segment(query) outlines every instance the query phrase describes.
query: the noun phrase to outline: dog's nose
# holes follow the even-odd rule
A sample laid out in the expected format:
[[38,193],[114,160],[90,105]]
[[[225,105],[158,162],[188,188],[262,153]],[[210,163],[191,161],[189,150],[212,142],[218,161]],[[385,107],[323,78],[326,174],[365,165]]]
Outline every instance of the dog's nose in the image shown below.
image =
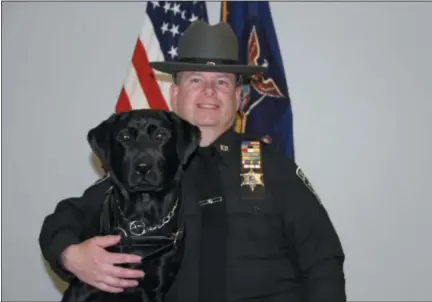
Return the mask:
[[137,165],[136,169],[137,173],[144,175],[148,173],[150,171],[151,167],[149,164],[143,163],[141,163]]

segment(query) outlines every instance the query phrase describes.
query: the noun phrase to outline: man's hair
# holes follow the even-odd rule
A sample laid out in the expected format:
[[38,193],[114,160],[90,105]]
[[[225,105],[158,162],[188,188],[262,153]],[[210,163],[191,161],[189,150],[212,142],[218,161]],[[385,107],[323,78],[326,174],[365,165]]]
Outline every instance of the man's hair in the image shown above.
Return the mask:
[[[239,74],[235,74],[236,78],[236,84],[235,82],[236,87],[239,87],[243,85],[243,76]],[[172,74],[173,82],[177,85],[179,85],[180,81],[180,76],[181,72],[177,72]]]

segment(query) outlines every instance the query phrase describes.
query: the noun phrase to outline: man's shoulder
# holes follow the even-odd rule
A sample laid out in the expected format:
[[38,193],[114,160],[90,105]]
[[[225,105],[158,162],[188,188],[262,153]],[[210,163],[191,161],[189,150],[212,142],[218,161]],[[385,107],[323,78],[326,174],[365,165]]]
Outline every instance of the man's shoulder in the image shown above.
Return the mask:
[[241,133],[237,133],[237,138],[240,142],[240,147],[242,148],[247,145],[248,146],[259,146],[260,153],[262,165],[266,173],[283,175],[285,179],[288,178],[292,178],[296,177],[296,172],[299,168],[295,161],[286,154],[279,150],[276,145],[268,142],[264,139],[248,135]]
[[303,168],[294,160],[271,145],[265,145],[263,151],[267,153],[266,159],[268,162],[267,173],[271,173],[273,176],[271,179],[276,181],[282,191],[287,192],[295,198],[304,201],[308,199],[315,203],[316,201],[321,205],[321,200]]
[[259,145],[262,157],[263,167],[266,166],[272,171],[276,172],[282,169],[286,172],[291,172],[290,174],[294,175],[297,168],[297,165],[294,160],[284,153],[277,148],[276,145],[272,144],[261,138],[256,138],[247,136],[243,136],[241,140],[248,141],[253,141],[260,144]]
[[301,166],[293,159],[283,152],[278,149],[275,144],[269,143],[262,139],[250,137],[242,135],[240,139],[258,142],[261,148],[263,172],[268,175],[267,179],[270,180],[281,189],[285,191],[289,191],[294,194],[301,192],[305,192],[312,193],[315,198],[320,202],[318,195],[312,185]]
[[279,150],[275,144],[269,143],[262,139],[238,133],[237,137],[240,141],[257,144],[259,143],[261,154],[261,159],[263,172],[266,185],[270,185],[271,188],[279,192],[283,196],[290,194],[293,200],[311,200],[311,204],[316,204],[316,201],[321,202],[319,197],[305,173],[304,171],[296,161],[280,150]]
[[281,152],[276,148],[274,144],[270,143],[264,138],[255,137],[247,134],[243,133],[234,132],[236,137],[238,141],[243,142],[255,142],[260,144],[260,146],[264,152],[270,154],[278,156],[279,158],[283,158],[285,157],[289,159],[285,154]]

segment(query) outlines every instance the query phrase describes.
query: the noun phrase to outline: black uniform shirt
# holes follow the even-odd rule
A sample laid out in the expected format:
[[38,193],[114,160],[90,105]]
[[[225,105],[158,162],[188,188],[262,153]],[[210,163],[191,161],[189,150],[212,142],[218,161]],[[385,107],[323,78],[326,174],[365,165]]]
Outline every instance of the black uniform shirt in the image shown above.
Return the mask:
[[[261,155],[265,193],[262,198],[246,199],[239,187],[243,180],[240,174],[241,156],[241,142],[245,137],[232,131],[226,131],[212,146],[216,149],[215,160],[221,178],[228,223],[225,277],[226,301],[301,302],[346,302],[345,281],[343,269],[344,257],[342,246],[325,209],[314,193],[312,188],[294,162],[278,151],[271,145],[261,143]],[[107,183],[103,181],[87,190],[82,198],[63,200],[57,207],[55,212],[46,218],[41,232],[40,243],[44,255],[56,273],[66,280],[71,277],[59,265],[58,260],[61,250],[69,244],[83,240],[85,236],[90,236],[92,232],[84,232],[84,223],[89,223],[93,218],[107,188]],[[173,287],[168,294],[166,302],[186,301],[191,302],[198,301],[199,274],[201,213],[196,194],[195,180],[201,175],[196,175],[199,163],[194,159],[185,174],[183,184],[183,201],[185,206],[186,232],[186,243],[185,258]]]
[[[324,208],[308,183],[302,180],[297,166],[288,158],[274,149],[271,145],[261,144],[265,197],[254,199],[245,198],[240,188],[243,179],[240,174],[241,156],[241,142],[245,137],[229,130],[212,144],[217,152],[217,163],[224,190],[228,224],[226,282],[226,301],[288,301],[293,302],[346,301],[343,267],[344,255],[340,241]],[[194,180],[201,176],[195,174],[198,168],[193,162],[185,177],[184,190],[185,213],[189,224],[186,230],[190,236],[186,243],[186,257],[178,277],[168,297],[167,302],[182,301],[198,301],[199,267],[198,268],[199,250],[200,207],[195,200],[188,198],[188,192],[194,191]]]

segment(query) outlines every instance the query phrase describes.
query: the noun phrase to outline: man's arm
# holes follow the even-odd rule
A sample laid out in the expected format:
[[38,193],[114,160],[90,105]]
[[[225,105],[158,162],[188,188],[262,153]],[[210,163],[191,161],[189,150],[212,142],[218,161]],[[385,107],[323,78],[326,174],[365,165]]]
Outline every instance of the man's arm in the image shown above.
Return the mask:
[[86,190],[80,198],[70,198],[60,201],[53,212],[45,218],[40,235],[39,241],[42,253],[55,273],[61,278],[66,281],[76,278],[87,284],[106,292],[118,293],[122,292],[124,288],[137,286],[137,278],[142,278],[144,274],[142,271],[120,267],[119,264],[128,263],[140,263],[140,257],[136,255],[109,252],[105,249],[119,242],[121,236],[97,236],[99,228],[99,212],[104,201],[105,193],[110,185],[109,180],[102,180]]
[[345,279],[343,268],[345,257],[341,243],[334,227],[327,212],[310,184],[300,170],[297,169],[295,174],[290,180],[290,186],[288,186],[286,194],[288,200],[285,204],[285,211],[286,231],[287,237],[291,242],[297,259],[297,263],[301,271],[304,282],[308,302],[346,302]]
[[68,198],[60,201],[53,212],[44,219],[39,237],[39,243],[42,254],[56,274],[65,281],[70,281],[74,276],[67,270],[63,266],[61,259],[61,255],[64,250],[71,245],[78,244],[86,238],[81,238],[86,229],[91,227],[92,220],[97,214],[104,200],[104,195],[109,186],[109,181],[102,180],[86,189],[81,197]]

